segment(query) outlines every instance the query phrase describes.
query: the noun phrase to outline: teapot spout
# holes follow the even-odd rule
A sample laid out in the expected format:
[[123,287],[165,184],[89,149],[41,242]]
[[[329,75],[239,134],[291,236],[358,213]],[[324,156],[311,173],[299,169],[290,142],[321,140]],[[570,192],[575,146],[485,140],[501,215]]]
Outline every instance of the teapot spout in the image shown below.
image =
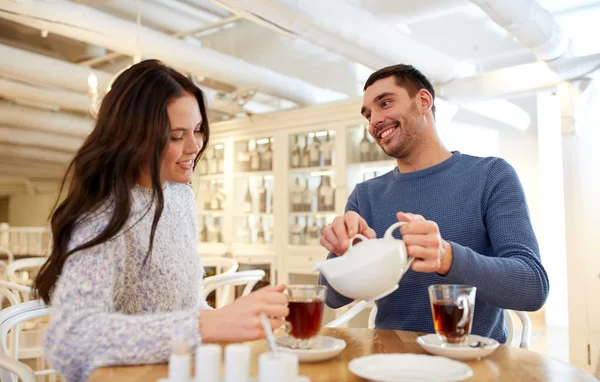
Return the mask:
[[314,271],[323,272],[323,268],[327,260],[323,260],[323,261],[318,262],[314,265],[313,270]]

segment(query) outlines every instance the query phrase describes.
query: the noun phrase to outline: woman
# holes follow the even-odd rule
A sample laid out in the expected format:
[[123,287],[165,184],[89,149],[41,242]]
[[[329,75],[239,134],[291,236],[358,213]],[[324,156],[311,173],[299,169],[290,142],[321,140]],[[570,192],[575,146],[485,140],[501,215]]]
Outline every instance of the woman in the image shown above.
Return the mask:
[[[189,333],[194,346],[201,342],[239,342],[262,338],[264,334],[260,324],[260,314],[264,313],[271,317],[285,317],[288,312],[282,286],[264,288],[221,309],[212,310],[198,297],[203,271],[197,248],[196,208],[192,188],[187,184],[192,180],[193,170],[208,142],[209,130],[203,94],[188,78],[155,60],[147,60],[131,67],[117,78],[102,103],[95,127],[76,155],[68,169],[69,185],[68,193],[51,217],[53,244],[52,253],[36,279],[36,287],[40,297],[53,307],[45,342],[45,356],[66,381],[85,381],[95,368],[111,365],[156,363],[168,360],[174,330]],[[272,327],[281,327],[281,320],[271,319]]]

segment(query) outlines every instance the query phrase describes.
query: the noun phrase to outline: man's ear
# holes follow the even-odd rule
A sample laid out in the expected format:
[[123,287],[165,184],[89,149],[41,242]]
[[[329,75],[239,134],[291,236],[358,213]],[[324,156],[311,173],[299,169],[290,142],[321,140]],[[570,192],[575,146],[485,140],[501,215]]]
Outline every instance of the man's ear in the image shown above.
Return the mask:
[[422,115],[425,115],[432,109],[433,105],[433,97],[429,91],[425,89],[421,89],[417,94],[417,105]]

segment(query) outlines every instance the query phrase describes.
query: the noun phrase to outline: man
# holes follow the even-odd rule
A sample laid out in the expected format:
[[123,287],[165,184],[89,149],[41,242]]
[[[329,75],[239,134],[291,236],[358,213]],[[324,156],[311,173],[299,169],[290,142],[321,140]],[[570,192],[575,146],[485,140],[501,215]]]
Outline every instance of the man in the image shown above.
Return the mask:
[[[396,291],[377,302],[378,312],[375,323],[378,328],[428,332],[434,332],[427,287],[433,284],[465,284],[477,287],[477,298],[472,328],[472,333],[506,342],[507,332],[503,324],[503,309],[534,311],[542,307],[549,293],[549,280],[540,260],[538,244],[531,225],[524,193],[516,172],[505,160],[493,157],[483,158],[448,151],[438,137],[435,122],[434,89],[425,76],[411,65],[396,65],[381,69],[370,76],[365,85],[361,114],[369,121],[369,132],[387,155],[396,158],[397,168],[386,174],[357,185],[348,200],[345,213],[323,229],[321,244],[331,252],[328,258],[343,255],[349,245],[349,238],[360,232],[369,238],[382,237],[387,227],[398,220],[409,222],[399,229],[410,256],[415,258],[410,270],[403,276]],[[326,303],[332,308],[341,308],[352,301],[329,287]],[[322,275],[318,282],[328,284]]]

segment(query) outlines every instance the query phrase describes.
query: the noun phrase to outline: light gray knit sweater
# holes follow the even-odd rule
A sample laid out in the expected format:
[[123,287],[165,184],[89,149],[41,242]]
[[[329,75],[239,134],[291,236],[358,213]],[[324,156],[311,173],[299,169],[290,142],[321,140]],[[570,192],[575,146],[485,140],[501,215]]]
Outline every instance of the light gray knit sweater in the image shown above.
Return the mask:
[[[132,214],[124,230],[108,242],[76,253],[67,260],[52,297],[52,313],[44,344],[45,356],[56,371],[68,382],[85,381],[95,368],[112,365],[145,364],[166,362],[171,352],[171,343],[174,330],[183,330],[189,334],[193,347],[199,342],[198,325],[199,310],[208,308],[201,292],[203,270],[197,248],[196,211],[193,192],[189,185],[168,183],[164,191],[165,204],[156,232],[152,254],[146,265],[141,267],[147,252],[154,211],[154,206],[146,213],[151,197],[151,190],[137,185],[132,191]],[[112,210],[110,202],[97,212],[79,222],[71,238],[70,248],[85,242],[99,234],[107,224]]]

